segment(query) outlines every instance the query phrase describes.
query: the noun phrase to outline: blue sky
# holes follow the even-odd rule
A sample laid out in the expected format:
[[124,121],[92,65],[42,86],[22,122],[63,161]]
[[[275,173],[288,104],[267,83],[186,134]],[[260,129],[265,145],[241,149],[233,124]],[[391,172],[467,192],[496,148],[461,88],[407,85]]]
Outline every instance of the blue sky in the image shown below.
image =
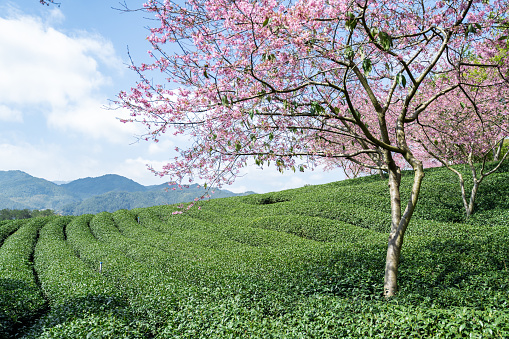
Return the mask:
[[[126,111],[105,109],[121,90],[127,90],[135,84],[138,75],[128,69],[128,48],[136,63],[151,61],[146,53],[150,46],[146,40],[147,26],[155,25],[148,14],[140,12],[125,13],[112,8],[122,8],[118,0],[61,0],[61,7],[40,5],[38,0],[0,1],[0,170],[22,170],[34,176],[54,181],[68,181],[85,177],[93,177],[111,173],[122,175],[146,185],[163,183],[169,179],[156,177],[146,169],[147,163],[158,169],[175,155],[172,150],[177,146],[185,145],[185,137],[176,138],[170,135],[157,144],[138,140],[136,136],[144,133],[142,125],[122,124],[117,119],[126,115]],[[340,180],[345,177],[340,170],[325,172],[320,170],[304,173],[289,172],[282,175],[273,168],[260,169],[254,167],[244,168],[243,175],[233,185],[224,188],[237,192],[252,190],[260,193]],[[131,8],[140,8],[143,1],[127,0],[126,4]]]

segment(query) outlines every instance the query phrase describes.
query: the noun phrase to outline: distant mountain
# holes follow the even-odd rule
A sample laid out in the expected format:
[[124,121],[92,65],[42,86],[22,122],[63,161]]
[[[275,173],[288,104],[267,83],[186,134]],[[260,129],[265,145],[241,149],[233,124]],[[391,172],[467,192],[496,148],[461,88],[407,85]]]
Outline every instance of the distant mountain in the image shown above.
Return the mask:
[[74,202],[78,202],[80,199],[64,188],[44,179],[34,177],[22,171],[0,171],[0,193],[2,197],[12,202],[11,205],[5,201],[0,200],[0,209],[6,208],[13,209],[20,209],[24,208],[35,209],[44,209],[48,208],[55,209],[60,206]]
[[142,192],[147,191],[147,187],[140,184],[132,180],[119,175],[109,174],[98,177],[89,177],[75,180],[66,184],[62,184],[61,187],[83,199],[110,192]]
[[[121,209],[129,209],[167,204],[173,204],[193,201],[196,197],[200,197],[207,192],[202,188],[198,188],[198,185],[193,185],[186,189],[173,191],[171,190],[166,191],[167,185],[161,185],[146,191],[131,192],[111,191],[104,194],[91,197],[81,202],[67,205],[62,208],[64,214],[78,215],[85,214],[94,214],[105,211],[112,212]],[[212,194],[210,198],[220,198],[239,195],[226,190],[219,190]]]
[[58,185],[66,184],[70,182],[71,181],[51,181],[54,183]]
[[0,204],[1,208],[0,209],[23,209],[28,208],[28,206],[17,202],[5,197],[1,194],[0,195]]
[[[196,185],[192,185],[188,188],[181,190],[168,190],[168,184],[145,186],[119,175],[109,174],[93,178],[83,178],[59,185],[44,179],[34,177],[22,171],[0,171],[0,209],[52,209],[58,212],[75,215],[105,211],[111,212],[120,209],[128,209],[192,201],[195,197],[200,197],[206,191]],[[254,192],[238,194],[225,190],[216,190],[216,193],[212,194],[212,198],[217,198],[250,194]]]

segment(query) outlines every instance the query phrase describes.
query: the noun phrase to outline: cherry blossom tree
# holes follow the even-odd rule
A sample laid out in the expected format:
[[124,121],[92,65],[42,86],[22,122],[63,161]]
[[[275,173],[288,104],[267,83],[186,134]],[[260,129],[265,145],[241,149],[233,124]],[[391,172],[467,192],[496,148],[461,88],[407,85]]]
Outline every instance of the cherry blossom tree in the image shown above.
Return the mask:
[[[490,67],[504,73],[505,58],[496,64],[482,57],[475,63],[469,62],[469,55],[486,47],[496,48],[501,30],[495,29],[506,16],[509,0],[482,1],[478,0],[439,1],[407,0],[306,0],[290,1],[268,0],[191,0],[180,2],[150,0],[143,6],[146,11],[154,14],[159,23],[150,33],[152,63],[131,66],[140,76],[140,81],[129,91],[119,93],[118,103],[131,111],[131,121],[144,123],[149,129],[146,139],[156,141],[166,132],[188,135],[193,144],[187,149],[177,149],[180,155],[155,173],[162,176],[168,175],[177,182],[205,179],[212,185],[231,184],[241,167],[253,162],[259,166],[274,164],[280,170],[304,171],[309,167],[323,164],[342,166],[344,159],[369,169],[387,172],[391,210],[391,226],[386,257],[384,294],[387,298],[396,294],[398,269],[404,235],[416,206],[424,174],[422,160],[417,157],[406,130],[441,97],[463,86],[475,89],[476,84],[462,84],[462,72]],[[413,170],[414,176],[408,200],[402,204],[400,195],[401,169],[403,165]],[[160,71],[168,79],[166,84],[152,82],[153,71]],[[445,86],[432,86],[437,77],[450,77],[450,83]]]
[[[439,164],[444,166],[458,176],[462,199],[467,219],[474,211],[474,205],[479,187],[484,179],[495,172],[509,156],[509,150],[501,154],[503,142],[509,135],[509,89],[504,79],[499,79],[500,83],[496,86],[489,86],[489,91],[475,85],[475,90],[469,91],[457,89],[450,92],[436,101],[419,117],[417,127],[411,134],[419,145],[418,149],[422,152],[422,157],[432,166]],[[469,197],[466,196],[465,181],[461,172],[452,165],[465,164],[471,169],[472,186]],[[493,161],[490,169],[486,168],[489,160]],[[477,80],[476,85],[484,82]]]

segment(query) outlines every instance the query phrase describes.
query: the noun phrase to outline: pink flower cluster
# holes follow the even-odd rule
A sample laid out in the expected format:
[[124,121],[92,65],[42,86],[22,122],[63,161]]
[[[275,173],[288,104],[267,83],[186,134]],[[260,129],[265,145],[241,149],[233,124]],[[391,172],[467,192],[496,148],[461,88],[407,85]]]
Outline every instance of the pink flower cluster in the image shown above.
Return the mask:
[[[159,26],[151,29],[148,39],[153,47],[150,53],[154,63],[131,67],[141,76],[138,84],[129,91],[119,93],[118,103],[131,111],[131,118],[122,122],[142,122],[149,130],[144,139],[157,141],[163,133],[186,134],[193,144],[161,169],[152,169],[157,175],[166,176],[179,183],[204,179],[214,186],[231,184],[241,168],[254,161],[258,166],[274,165],[281,171],[302,171],[320,164],[345,167],[352,173],[386,168],[393,161],[400,167],[412,167],[420,160],[437,165],[425,147],[447,157],[447,161],[461,162],[462,147],[467,153],[483,154],[507,134],[507,51],[503,21],[509,9],[508,1],[498,0],[489,1],[473,0],[444,1],[388,0],[303,0],[292,2],[273,0],[193,0],[183,3],[149,0],[144,7],[159,20]],[[150,72],[163,72],[169,81],[166,86],[152,84]]]

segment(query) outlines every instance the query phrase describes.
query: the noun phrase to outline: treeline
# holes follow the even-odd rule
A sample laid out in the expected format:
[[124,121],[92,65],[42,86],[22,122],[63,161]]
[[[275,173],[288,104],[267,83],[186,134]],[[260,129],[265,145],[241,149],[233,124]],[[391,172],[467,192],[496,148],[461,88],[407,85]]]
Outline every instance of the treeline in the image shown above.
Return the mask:
[[32,210],[26,209],[18,210],[2,209],[0,212],[0,220],[26,219],[38,217],[42,217],[56,215],[54,211],[50,209],[40,210]]

